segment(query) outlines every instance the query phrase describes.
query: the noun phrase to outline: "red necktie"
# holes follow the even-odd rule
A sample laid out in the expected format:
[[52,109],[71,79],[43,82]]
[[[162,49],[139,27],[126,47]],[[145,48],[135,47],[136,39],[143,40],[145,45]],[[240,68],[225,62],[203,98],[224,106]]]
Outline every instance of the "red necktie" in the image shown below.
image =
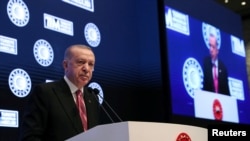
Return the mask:
[[215,92],[218,93],[218,78],[216,65],[213,65],[213,73],[214,79],[213,77],[214,84]]
[[84,100],[83,99],[83,95],[81,91],[82,90],[78,90],[76,91],[77,101],[77,105],[79,112],[82,122],[84,131],[86,131],[88,129],[87,126],[87,114]]

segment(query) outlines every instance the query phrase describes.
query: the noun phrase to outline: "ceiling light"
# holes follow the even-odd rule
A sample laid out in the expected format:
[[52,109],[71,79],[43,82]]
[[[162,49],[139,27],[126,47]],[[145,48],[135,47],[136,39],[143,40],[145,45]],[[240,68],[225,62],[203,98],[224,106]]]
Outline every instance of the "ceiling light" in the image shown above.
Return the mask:
[[242,6],[246,5],[246,3],[247,2],[243,1],[241,3]]

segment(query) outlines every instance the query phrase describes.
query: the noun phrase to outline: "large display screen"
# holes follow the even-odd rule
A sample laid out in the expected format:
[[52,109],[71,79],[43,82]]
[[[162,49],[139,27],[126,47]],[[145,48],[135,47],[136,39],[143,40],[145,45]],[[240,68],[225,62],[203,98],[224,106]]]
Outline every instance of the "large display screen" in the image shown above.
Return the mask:
[[[248,108],[250,105],[250,99],[246,63],[246,54],[243,39],[228,31],[223,30],[223,25],[215,25],[216,22],[210,22],[203,18],[197,18],[189,12],[184,12],[173,6],[168,6],[168,2],[165,2],[165,15],[166,41],[167,50],[166,52],[169,75],[171,110],[173,115],[177,115],[182,117],[186,117],[196,119],[203,119],[209,121],[215,121],[228,123],[245,124],[250,124],[250,112]],[[232,27],[240,32],[241,32],[241,27]],[[215,57],[217,53],[217,59],[213,60]],[[208,13],[203,11],[201,14]],[[215,18],[212,20],[219,20]]]

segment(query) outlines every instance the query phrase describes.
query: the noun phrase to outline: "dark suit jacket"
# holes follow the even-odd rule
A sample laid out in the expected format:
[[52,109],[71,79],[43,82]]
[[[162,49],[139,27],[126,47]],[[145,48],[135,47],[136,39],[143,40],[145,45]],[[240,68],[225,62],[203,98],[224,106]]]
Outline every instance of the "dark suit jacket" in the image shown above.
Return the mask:
[[[203,66],[204,64],[203,69],[204,76],[203,83],[203,90],[210,91],[214,92],[213,75],[212,70],[213,65],[210,57],[208,57],[204,59]],[[218,64],[218,73],[219,89],[219,93],[227,95],[230,95],[228,83],[228,73],[226,68],[224,64],[219,59]]]
[[[79,114],[76,105],[74,101],[69,87],[64,79],[60,80],[60,81],[43,84],[37,85],[34,89],[30,96],[30,99],[28,103],[27,108],[24,113],[23,122],[21,126],[20,133],[20,140],[31,141],[45,140],[54,141],[61,141],[67,139],[76,135],[84,131],[83,130]],[[87,110],[88,126],[90,128],[94,127],[100,123],[99,118],[99,104],[95,97],[95,95],[91,93],[85,87],[84,92],[84,98]]]

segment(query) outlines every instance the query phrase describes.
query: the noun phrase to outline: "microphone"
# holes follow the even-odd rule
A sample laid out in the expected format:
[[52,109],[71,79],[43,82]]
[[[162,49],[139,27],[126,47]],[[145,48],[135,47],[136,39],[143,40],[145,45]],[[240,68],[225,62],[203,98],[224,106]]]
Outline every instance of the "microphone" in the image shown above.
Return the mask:
[[[93,88],[88,87],[91,92],[95,94],[95,97],[98,102],[99,102],[99,98],[98,98],[99,96],[108,107],[120,122],[124,121],[120,118],[120,117],[110,105],[99,93],[100,93],[98,89],[96,88],[93,89]],[[108,116],[112,123],[114,123],[113,117],[112,119],[110,115],[111,114],[109,114],[102,104],[100,104],[101,107],[107,116]]]
[[92,93],[99,104],[101,108],[105,113],[113,124],[114,122],[114,121],[110,115],[107,111],[103,106],[103,105],[99,103],[99,98],[97,97],[99,94],[99,90],[95,89],[97,90],[95,90],[90,87],[88,87],[88,91]]

